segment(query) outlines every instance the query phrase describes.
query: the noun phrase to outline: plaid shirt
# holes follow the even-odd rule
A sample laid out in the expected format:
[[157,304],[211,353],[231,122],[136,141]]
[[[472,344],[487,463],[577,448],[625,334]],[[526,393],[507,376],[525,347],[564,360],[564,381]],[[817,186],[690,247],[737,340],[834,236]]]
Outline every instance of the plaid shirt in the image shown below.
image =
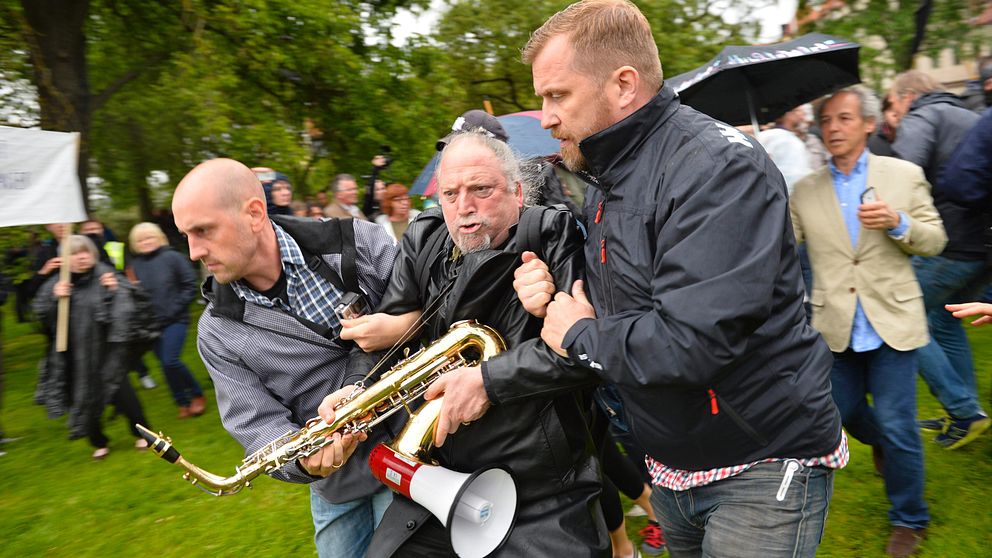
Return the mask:
[[[761,460],[746,464],[701,471],[687,471],[670,468],[648,456],[645,460],[652,479],[652,484],[676,491],[682,491],[707,485],[743,473],[758,463],[783,462],[788,458],[772,458]],[[805,467],[811,467],[820,466],[835,469],[845,468],[849,460],[849,452],[846,434],[842,430],[842,438],[838,447],[831,453],[821,457],[796,460]]]
[[271,300],[256,291],[240,280],[232,282],[232,287],[241,299],[269,308],[276,307],[337,331],[339,327],[339,321],[333,309],[342,295],[333,285],[308,267],[298,243],[280,227],[273,223],[282,263],[283,270],[286,276],[288,301],[284,301],[278,298]]

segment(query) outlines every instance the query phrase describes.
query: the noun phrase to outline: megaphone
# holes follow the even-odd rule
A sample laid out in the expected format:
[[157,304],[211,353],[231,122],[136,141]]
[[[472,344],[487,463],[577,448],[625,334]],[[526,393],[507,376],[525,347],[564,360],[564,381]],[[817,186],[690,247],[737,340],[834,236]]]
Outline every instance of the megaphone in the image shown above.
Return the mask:
[[517,495],[515,483],[508,469],[501,466],[486,467],[470,474],[456,472],[440,466],[423,463],[396,451],[384,444],[379,444],[370,452],[369,463],[373,474],[378,480],[397,493],[407,496],[430,511],[446,527],[453,550],[461,558],[484,558],[498,549],[508,537],[516,517]]

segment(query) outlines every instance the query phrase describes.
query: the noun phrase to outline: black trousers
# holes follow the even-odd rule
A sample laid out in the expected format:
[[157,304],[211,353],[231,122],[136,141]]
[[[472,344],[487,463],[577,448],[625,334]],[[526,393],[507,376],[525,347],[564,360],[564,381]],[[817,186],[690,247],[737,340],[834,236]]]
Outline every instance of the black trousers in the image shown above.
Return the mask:
[[641,476],[631,460],[620,453],[616,442],[610,437],[606,438],[600,456],[600,460],[603,472],[603,491],[600,497],[600,502],[607,528],[612,531],[620,527],[623,522],[623,510],[619,492],[623,492],[629,499],[636,499],[644,490]]
[[[134,424],[139,423],[145,426],[149,426],[140,402],[128,378],[124,376],[117,391],[111,400],[117,411],[127,419],[130,431],[136,438],[141,436]],[[103,408],[97,412],[91,413],[87,428],[87,434],[92,447],[101,448],[108,446],[109,440],[102,430]]]

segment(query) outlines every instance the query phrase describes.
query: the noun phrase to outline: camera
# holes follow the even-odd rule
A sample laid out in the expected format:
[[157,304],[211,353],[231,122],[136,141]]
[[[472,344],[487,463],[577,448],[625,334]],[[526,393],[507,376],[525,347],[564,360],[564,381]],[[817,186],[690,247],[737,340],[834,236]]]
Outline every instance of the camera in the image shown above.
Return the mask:
[[366,314],[368,310],[367,304],[364,298],[360,295],[352,292],[349,292],[344,294],[334,307],[334,310],[339,319],[352,319]]
[[379,151],[379,155],[383,157],[384,161],[383,165],[379,168],[384,170],[390,166],[394,159],[391,156],[391,147],[388,145],[380,145]]

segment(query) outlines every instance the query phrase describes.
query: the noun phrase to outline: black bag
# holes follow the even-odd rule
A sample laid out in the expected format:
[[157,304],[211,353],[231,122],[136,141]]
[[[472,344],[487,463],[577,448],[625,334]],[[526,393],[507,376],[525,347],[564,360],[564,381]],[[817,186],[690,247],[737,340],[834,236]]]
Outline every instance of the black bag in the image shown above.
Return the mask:
[[157,318],[151,303],[149,293],[138,283],[131,283],[128,289],[130,297],[131,307],[126,316],[127,326],[127,341],[133,343],[153,343],[161,336],[162,327]]

